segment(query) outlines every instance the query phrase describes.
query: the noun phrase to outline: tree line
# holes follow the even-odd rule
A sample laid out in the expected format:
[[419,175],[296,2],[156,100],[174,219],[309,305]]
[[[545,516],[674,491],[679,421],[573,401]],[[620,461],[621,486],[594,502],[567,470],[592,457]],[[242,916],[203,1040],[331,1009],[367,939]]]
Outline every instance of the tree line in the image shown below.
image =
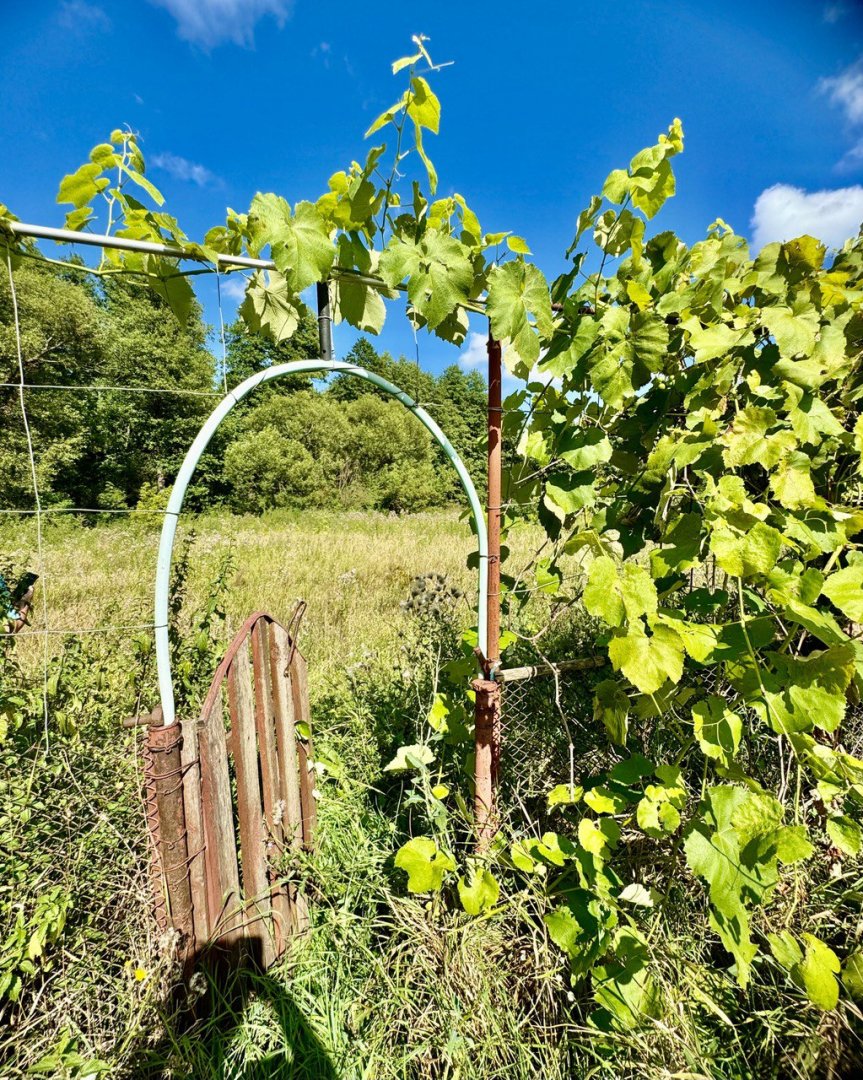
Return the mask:
[[[95,278],[70,264],[58,266],[25,259],[15,271],[26,407],[41,502],[48,507],[72,506],[106,510],[161,508],[186,450],[226,384],[230,386],[273,364],[319,355],[316,321],[310,312],[289,342],[277,343],[248,333],[239,321],[226,329],[226,364],[208,348],[209,329],[197,304],[182,328],[162,297],[120,275]],[[299,376],[260,388],[225,419],[200,464],[187,500],[193,510],[221,506],[237,512],[258,512],[275,507],[336,507],[413,512],[445,504],[459,497],[457,478],[428,432],[402,405],[356,377],[338,376],[323,380]],[[367,338],[359,338],[346,358],[393,381],[427,408],[447,434],[479,486],[483,482],[486,385],[481,374],[452,366],[436,377],[408,360],[378,352]],[[35,503],[27,437],[17,386],[20,376],[12,293],[4,276],[0,294],[0,507],[33,510]]]

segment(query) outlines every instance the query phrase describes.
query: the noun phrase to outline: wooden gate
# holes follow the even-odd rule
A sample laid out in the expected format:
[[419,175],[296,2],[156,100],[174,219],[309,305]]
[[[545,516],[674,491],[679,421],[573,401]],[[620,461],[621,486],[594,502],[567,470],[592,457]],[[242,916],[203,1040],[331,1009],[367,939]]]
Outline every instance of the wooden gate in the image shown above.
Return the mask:
[[183,951],[189,958],[213,947],[250,954],[265,968],[284,952],[290,937],[308,928],[307,902],[291,877],[291,854],[311,847],[316,818],[306,663],[287,628],[268,615],[256,612],[242,625],[219,666],[197,722],[149,729],[147,798],[157,871],[157,916],[181,933]]

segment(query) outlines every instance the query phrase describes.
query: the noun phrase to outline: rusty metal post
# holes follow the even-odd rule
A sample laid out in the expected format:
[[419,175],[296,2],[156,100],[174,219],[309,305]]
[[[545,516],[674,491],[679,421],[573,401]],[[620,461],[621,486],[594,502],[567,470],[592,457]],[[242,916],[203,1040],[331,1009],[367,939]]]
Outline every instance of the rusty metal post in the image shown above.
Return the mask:
[[502,367],[501,344],[489,334],[488,343],[488,406],[487,410],[488,458],[487,511],[488,553],[487,641],[478,643],[485,656],[485,679],[474,681],[475,701],[475,818],[477,851],[487,850],[496,829],[495,803],[500,756],[500,729],[501,695],[500,685],[493,678],[499,664],[500,610],[500,546],[502,467]]
[[492,680],[476,679],[472,684],[475,695],[475,811],[476,849],[479,854],[487,851],[497,829],[495,798],[497,785],[498,759],[496,744],[499,733],[500,709],[500,684]]
[[154,790],[158,821],[156,841],[163,887],[166,896],[170,925],[181,934],[180,947],[182,954],[194,945],[194,931],[183,793],[183,768],[181,758],[181,733],[179,723],[169,727],[149,727],[147,734],[147,755],[150,771],[147,780]]

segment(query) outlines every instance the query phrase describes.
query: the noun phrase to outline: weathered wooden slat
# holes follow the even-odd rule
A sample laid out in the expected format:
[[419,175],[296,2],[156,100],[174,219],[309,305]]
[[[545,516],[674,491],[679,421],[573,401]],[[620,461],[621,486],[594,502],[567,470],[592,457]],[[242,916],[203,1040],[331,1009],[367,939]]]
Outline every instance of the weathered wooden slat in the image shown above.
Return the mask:
[[315,801],[313,794],[315,785],[314,777],[312,773],[311,734],[311,725],[307,681],[307,667],[305,659],[299,652],[295,650],[291,667],[291,678],[293,695],[295,723],[304,723],[306,735],[305,739],[298,739],[298,749],[304,847],[311,849],[317,819]]
[[[277,722],[277,743],[284,808],[285,845],[291,850],[300,850],[304,843],[300,769],[295,723],[295,700],[291,674],[296,656],[287,633],[280,625],[272,624],[270,633],[272,683]],[[292,886],[288,891],[293,915],[293,927],[296,932],[304,932],[309,926],[308,911],[305,898]]]
[[[150,781],[154,837],[163,822],[170,850],[161,842],[154,862],[166,899],[170,893],[171,921],[188,942],[188,954],[199,953],[210,943],[231,951],[244,940],[243,952],[256,957],[265,968],[283,953],[291,936],[309,927],[307,903],[294,884],[280,879],[274,863],[279,850],[298,851],[311,845],[316,820],[306,665],[284,626],[262,613],[256,613],[244,622],[218,667],[197,724],[183,724],[181,742],[176,731],[151,736],[158,764]],[[230,715],[230,730],[225,726],[225,697]],[[236,794],[234,798],[230,760],[234,763]]]
[[182,786],[185,815],[194,933],[196,942],[205,942],[209,936],[209,927],[205,854],[205,841],[202,810],[200,769],[197,726],[196,721],[182,724],[183,739],[181,745]]
[[260,939],[260,957],[266,969],[272,961],[274,952],[269,925],[271,906],[264,843],[263,812],[256,730],[255,705],[249,644],[247,639],[238,650],[228,674],[228,685],[240,839],[243,895],[246,908],[244,931],[247,937]]
[[221,698],[216,694],[209,710],[202,715],[198,730],[198,748],[201,767],[201,785],[207,879],[208,919],[210,938],[229,946],[242,937],[240,912],[241,897],[233,814],[233,803],[227,753],[227,744]]
[[267,859],[267,872],[270,888],[275,955],[279,957],[284,951],[291,931],[292,919],[291,905],[285,891],[275,880],[272,861],[283,847],[284,835],[282,824],[281,787],[275,724],[275,709],[271,676],[269,640],[271,631],[266,619],[260,619],[252,630],[252,651],[255,688],[255,707],[265,824],[268,834],[265,838],[265,851]]

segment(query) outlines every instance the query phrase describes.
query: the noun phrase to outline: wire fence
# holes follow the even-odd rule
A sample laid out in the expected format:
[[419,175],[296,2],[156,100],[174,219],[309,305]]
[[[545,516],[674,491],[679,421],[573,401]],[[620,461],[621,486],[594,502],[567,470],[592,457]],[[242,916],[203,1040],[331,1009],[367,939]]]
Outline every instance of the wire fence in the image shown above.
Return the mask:
[[606,660],[599,657],[588,657],[552,664],[548,663],[502,670],[500,674],[502,684],[501,725],[500,806],[504,813],[523,815],[533,822],[545,816],[547,794],[555,785],[563,783],[576,784],[580,777],[601,767],[609,753],[609,742],[603,725],[594,723],[592,717],[593,687]]

